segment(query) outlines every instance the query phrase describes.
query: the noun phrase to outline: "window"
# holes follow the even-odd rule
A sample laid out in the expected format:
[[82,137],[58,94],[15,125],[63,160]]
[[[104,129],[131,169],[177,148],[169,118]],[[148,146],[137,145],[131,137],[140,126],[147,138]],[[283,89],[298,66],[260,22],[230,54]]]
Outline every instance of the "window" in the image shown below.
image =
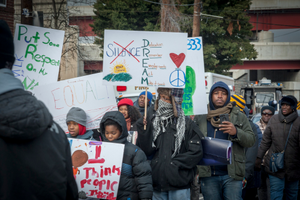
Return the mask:
[[259,103],[268,103],[269,101],[273,101],[274,99],[274,94],[272,93],[257,93],[256,96],[256,102]]
[[6,0],[0,0],[0,7],[6,7],[6,2],[7,4]]

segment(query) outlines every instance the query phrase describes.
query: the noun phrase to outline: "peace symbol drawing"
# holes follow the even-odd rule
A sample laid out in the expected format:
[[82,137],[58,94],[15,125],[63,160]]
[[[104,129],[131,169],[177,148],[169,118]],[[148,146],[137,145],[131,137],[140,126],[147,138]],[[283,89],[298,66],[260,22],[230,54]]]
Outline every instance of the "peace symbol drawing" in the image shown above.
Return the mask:
[[178,55],[174,53],[170,53],[170,57],[172,61],[173,61],[177,68],[176,67],[175,71],[171,72],[169,79],[170,84],[173,86],[177,87],[181,87],[185,85],[185,75],[184,71],[181,70],[180,67],[183,62],[185,58],[186,57],[184,53],[181,53]]

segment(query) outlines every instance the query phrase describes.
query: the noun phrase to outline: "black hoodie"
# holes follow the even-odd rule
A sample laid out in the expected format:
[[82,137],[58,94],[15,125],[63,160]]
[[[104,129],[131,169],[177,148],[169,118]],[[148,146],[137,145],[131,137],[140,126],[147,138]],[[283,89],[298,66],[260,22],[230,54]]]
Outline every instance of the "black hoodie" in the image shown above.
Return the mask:
[[110,142],[105,136],[105,129],[104,124],[106,120],[110,119],[118,123],[122,128],[122,132],[118,139],[111,141],[115,143],[125,144],[121,175],[117,199],[120,200],[127,200],[129,197],[131,200],[146,199],[152,199],[153,189],[152,185],[152,181],[151,168],[143,151],[138,147],[127,141],[128,132],[125,119],[123,115],[118,111],[112,111],[106,113],[102,119],[100,123],[100,133],[102,138],[104,142]]
[[51,115],[43,103],[39,101],[29,93],[21,89],[22,84],[18,79],[14,78],[13,73],[7,69],[1,69],[0,72],[0,156],[0,200],[22,200],[26,199],[35,200],[78,200],[78,192],[76,183],[73,176],[72,169],[71,156],[69,143],[64,132],[53,120]]

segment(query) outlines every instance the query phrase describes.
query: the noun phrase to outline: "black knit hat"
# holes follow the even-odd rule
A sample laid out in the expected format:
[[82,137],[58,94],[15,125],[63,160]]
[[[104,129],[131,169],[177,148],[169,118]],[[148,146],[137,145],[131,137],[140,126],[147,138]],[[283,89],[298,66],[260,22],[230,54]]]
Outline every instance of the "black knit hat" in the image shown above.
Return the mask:
[[[13,38],[12,34],[8,25],[5,20],[0,20],[0,38],[1,42],[0,49],[0,62],[2,63],[7,61],[13,63],[14,63],[15,59],[14,54],[14,47]],[[3,67],[5,66],[0,66],[0,68]]]
[[283,104],[287,104],[291,106],[292,110],[297,110],[297,100],[294,96],[290,95],[286,95],[288,96],[284,96],[281,100],[281,105]]
[[263,111],[267,109],[271,111],[273,116],[275,112],[275,111],[274,107],[270,106],[263,106],[261,109],[261,116],[263,112]]

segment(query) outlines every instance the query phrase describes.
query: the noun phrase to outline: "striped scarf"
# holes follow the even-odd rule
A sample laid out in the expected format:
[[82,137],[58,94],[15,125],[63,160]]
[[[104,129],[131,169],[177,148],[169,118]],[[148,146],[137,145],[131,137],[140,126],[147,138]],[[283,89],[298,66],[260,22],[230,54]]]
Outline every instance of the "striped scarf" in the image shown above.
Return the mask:
[[[155,144],[154,144],[157,138],[161,133],[166,131],[166,127],[167,127],[169,123],[172,123],[172,119],[174,116],[173,108],[172,104],[167,103],[159,99],[158,104],[158,109],[157,109],[155,118],[153,122],[154,129],[153,136],[152,147],[156,147]],[[183,111],[181,111],[178,115],[176,126],[175,143],[175,150],[171,157],[173,158],[179,151],[181,146],[181,144],[184,138],[185,130],[185,116]]]

